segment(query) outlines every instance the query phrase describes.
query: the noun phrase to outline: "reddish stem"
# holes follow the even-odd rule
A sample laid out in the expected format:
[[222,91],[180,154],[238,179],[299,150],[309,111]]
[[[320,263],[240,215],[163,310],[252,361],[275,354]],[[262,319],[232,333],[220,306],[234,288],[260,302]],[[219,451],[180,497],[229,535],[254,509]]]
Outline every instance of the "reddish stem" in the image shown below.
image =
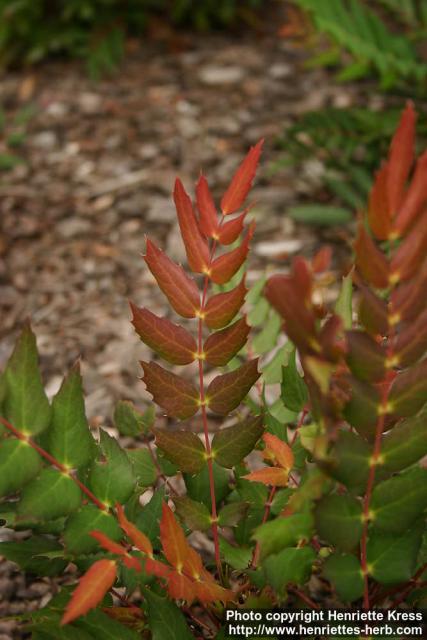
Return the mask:
[[107,511],[108,507],[99,500],[68,468],[63,465],[50,454],[33,441],[32,439],[21,432],[17,429],[4,418],[0,416],[0,421],[4,426],[7,429],[17,438],[25,442],[36,451],[53,466],[63,473],[70,477],[85,495],[102,511]]
[[287,589],[292,592],[296,595],[302,600],[311,608],[316,609],[320,609],[320,606],[315,602],[308,596],[303,592],[301,591],[296,587],[292,586],[288,586]]

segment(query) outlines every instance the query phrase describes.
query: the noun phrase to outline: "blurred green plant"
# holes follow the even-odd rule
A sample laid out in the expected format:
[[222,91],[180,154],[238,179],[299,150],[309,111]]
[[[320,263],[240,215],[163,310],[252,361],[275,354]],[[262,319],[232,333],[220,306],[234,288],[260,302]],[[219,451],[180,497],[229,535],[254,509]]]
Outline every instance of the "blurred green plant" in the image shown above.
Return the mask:
[[5,113],[0,107],[0,171],[7,171],[24,162],[19,150],[25,145],[27,132],[28,123],[34,115],[35,111],[33,104],[23,107],[11,118],[7,118]]
[[25,63],[36,63],[49,56],[56,55],[85,59],[89,72],[95,78],[116,68],[122,57],[125,37],[129,35],[139,37],[143,35],[150,18],[157,17],[178,26],[190,26],[199,29],[206,29],[227,26],[245,19],[250,20],[252,10],[260,7],[263,0],[205,0],[195,3],[190,0],[88,0],[74,0],[67,2],[60,0],[0,0],[0,66],[6,66]]

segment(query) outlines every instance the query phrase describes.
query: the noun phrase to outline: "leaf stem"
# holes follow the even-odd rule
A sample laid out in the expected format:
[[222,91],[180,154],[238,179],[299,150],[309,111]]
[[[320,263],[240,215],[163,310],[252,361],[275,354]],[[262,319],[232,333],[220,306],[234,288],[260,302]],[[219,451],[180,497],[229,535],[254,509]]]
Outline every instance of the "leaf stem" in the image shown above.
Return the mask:
[[108,507],[99,500],[76,476],[74,472],[72,472],[36,443],[29,437],[17,429],[9,422],[4,418],[0,416],[0,421],[7,430],[9,431],[18,439],[25,442],[35,450],[42,457],[46,460],[53,466],[63,473],[70,477],[73,481],[88,498],[102,511],[108,511]]

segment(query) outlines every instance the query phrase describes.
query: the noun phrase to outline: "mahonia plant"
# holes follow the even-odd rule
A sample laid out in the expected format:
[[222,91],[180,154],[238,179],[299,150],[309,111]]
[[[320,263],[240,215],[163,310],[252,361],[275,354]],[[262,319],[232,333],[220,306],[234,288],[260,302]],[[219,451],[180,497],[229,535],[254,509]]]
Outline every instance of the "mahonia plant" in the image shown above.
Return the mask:
[[[255,223],[245,226],[246,202],[263,144],[254,145],[234,176],[217,210],[204,175],[197,181],[195,206],[177,179],[173,195],[191,276],[148,239],[144,260],[174,311],[183,318],[181,326],[131,302],[134,327],[144,343],[175,369],[143,361],[143,380],[155,403],[172,421],[172,428],[155,426],[154,403],[143,414],[128,400],[117,403],[112,421],[122,436],[133,439],[134,447],[124,448],[103,428],[95,441],[86,419],[81,377],[77,363],[49,404],[40,376],[35,336],[27,324],[0,379],[0,517],[10,529],[29,532],[24,541],[0,543],[0,553],[31,574],[60,577],[70,565],[80,577],[78,587],[64,586],[45,608],[21,617],[36,640],[52,637],[113,638],[224,638],[223,607],[292,607],[426,605],[427,507],[426,431],[427,267],[426,254],[427,154],[414,161],[415,113],[410,103],[404,112],[387,159],[376,177],[366,212],[360,213],[352,270],[345,278],[333,309],[323,300],[332,281],[330,247],[322,248],[310,262],[297,256],[289,273],[259,279],[248,292],[243,271]],[[187,538],[190,532],[200,531],[213,549],[200,555]],[[190,428],[176,429],[175,420],[191,421]]]

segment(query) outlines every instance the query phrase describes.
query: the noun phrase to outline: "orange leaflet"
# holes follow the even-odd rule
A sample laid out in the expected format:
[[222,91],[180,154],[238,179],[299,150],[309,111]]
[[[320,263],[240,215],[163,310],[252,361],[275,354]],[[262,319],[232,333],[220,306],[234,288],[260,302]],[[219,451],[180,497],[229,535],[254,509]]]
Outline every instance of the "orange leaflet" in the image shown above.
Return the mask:
[[221,244],[226,245],[232,244],[239,236],[243,230],[243,226],[244,220],[248,212],[248,209],[241,214],[235,218],[229,221],[224,223],[218,230],[217,235],[218,240]]
[[259,469],[241,477],[254,482],[259,482],[271,486],[285,487],[288,483],[289,472],[285,469],[274,467],[264,467],[266,468]]
[[240,246],[233,250],[216,258],[211,264],[210,275],[212,281],[217,284],[223,284],[229,281],[236,273],[246,259],[249,249],[249,243],[253,235],[255,228],[255,222],[252,222],[249,227],[246,235]]
[[388,197],[388,164],[384,164],[377,173],[369,196],[368,213],[368,219],[370,228],[377,239],[382,240],[387,240],[390,234],[392,226],[391,213]]
[[330,246],[324,246],[315,254],[312,260],[312,267],[313,273],[319,274],[325,271],[330,267],[332,255],[332,250]]
[[194,339],[189,332],[182,327],[156,315],[147,309],[143,308],[139,308],[131,302],[130,304],[133,315],[132,322],[136,331],[143,341],[143,342],[169,362],[176,364],[184,365],[193,362],[196,356],[197,350],[197,345]]
[[80,616],[85,614],[99,603],[112,586],[116,578],[116,572],[117,566],[115,561],[106,559],[101,559],[93,564],[80,580],[78,586],[75,590],[66,608],[60,624],[65,625]]
[[255,174],[261,153],[264,140],[260,140],[254,147],[252,147],[234,175],[228,188],[221,201],[221,209],[224,215],[232,214],[241,207],[251,187]]
[[119,524],[126,535],[139,550],[149,556],[152,556],[153,552],[151,543],[147,536],[142,532],[132,523],[126,518],[123,508],[118,502],[116,508]]
[[392,218],[396,215],[402,202],[404,194],[406,182],[410,173],[414,158],[415,128],[417,117],[412,102],[408,102],[406,107],[402,114],[399,125],[393,137],[390,148],[387,176],[387,183],[388,197]]
[[359,223],[357,238],[354,244],[356,258],[356,265],[363,278],[370,284],[379,288],[387,288],[389,280],[389,266],[385,256],[376,246],[374,242],[366,231],[362,222]]
[[260,375],[257,368],[258,362],[258,358],[248,362],[231,372],[215,377],[208,387],[206,394],[206,400],[207,404],[212,411],[220,415],[226,415],[235,409],[245,397]]
[[196,186],[196,196],[197,206],[200,214],[199,221],[199,226],[201,231],[206,237],[215,238],[217,237],[218,225],[218,220],[216,208],[205,177],[201,174]]
[[184,573],[188,576],[195,579],[199,579],[204,570],[201,558],[188,543],[183,531],[176,520],[172,511],[166,503],[162,504],[162,518],[160,524],[160,537],[164,554],[169,563],[180,573]]
[[197,390],[191,383],[176,375],[164,369],[160,366],[153,362],[151,363],[141,362],[144,372],[143,381],[145,382],[148,392],[152,394],[154,401],[166,411],[168,415],[182,419],[182,420],[193,416],[198,410],[200,398]]
[[200,296],[196,284],[193,279],[186,274],[182,267],[176,264],[166,256],[164,252],[158,248],[147,238],[145,261],[156,280],[160,288],[167,297],[174,310],[183,317],[190,318],[195,317],[200,309]]
[[294,466],[294,456],[292,450],[289,445],[282,441],[281,439],[274,435],[266,432],[263,437],[266,447],[263,453],[264,458],[268,459],[277,465],[289,471]]
[[414,277],[421,268],[425,259],[427,248],[427,235],[425,232],[427,214],[418,219],[416,223],[411,230],[409,234],[400,244],[396,252],[391,261],[391,270],[394,281],[405,280]]
[[129,568],[135,569],[137,572],[141,571],[141,564],[137,558],[131,556],[124,547],[118,544],[113,541],[100,531],[91,531],[90,534],[93,538],[95,538],[104,549],[119,556],[125,565]]
[[415,172],[397,217],[396,220],[396,230],[400,235],[404,234],[416,219],[420,212],[424,213],[423,209],[427,203],[427,150],[419,158],[417,162]]
[[178,219],[182,237],[186,251],[188,263],[192,271],[198,273],[207,273],[210,260],[209,249],[205,239],[201,234],[198,227],[191,200],[184,188],[180,180],[176,179],[173,197],[177,211]]
[[215,366],[224,366],[236,355],[245,344],[250,329],[244,317],[228,327],[210,335],[204,344],[203,351],[206,361]]
[[196,599],[195,587],[196,583],[191,580],[186,576],[173,570],[168,577],[167,588],[170,597],[174,599],[184,600],[190,604]]
[[228,292],[216,294],[208,300],[204,310],[204,316],[205,324],[211,329],[219,329],[227,325],[235,316],[243,305],[247,290],[245,286],[245,278],[243,278],[239,285]]

